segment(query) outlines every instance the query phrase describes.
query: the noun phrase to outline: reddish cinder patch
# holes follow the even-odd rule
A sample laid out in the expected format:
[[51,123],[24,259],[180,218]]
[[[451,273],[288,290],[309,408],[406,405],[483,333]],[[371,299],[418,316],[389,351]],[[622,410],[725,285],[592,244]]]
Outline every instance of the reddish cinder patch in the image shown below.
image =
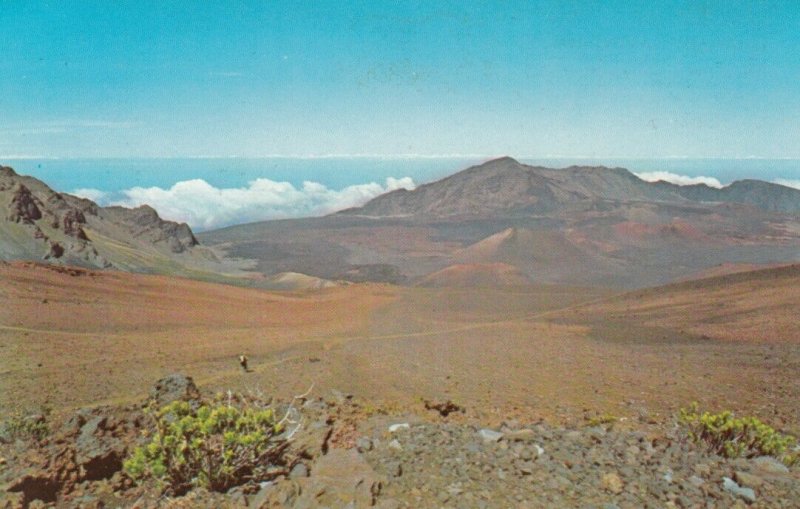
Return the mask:
[[487,263],[483,264],[459,264],[453,265],[424,277],[417,286],[430,287],[492,287],[525,286],[531,283],[530,279],[516,267],[503,263]]

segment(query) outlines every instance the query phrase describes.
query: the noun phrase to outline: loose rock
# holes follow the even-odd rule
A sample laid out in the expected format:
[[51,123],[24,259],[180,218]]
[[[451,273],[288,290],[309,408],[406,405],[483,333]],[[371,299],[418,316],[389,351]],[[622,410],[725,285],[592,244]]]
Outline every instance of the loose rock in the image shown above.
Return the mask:
[[756,496],[754,490],[750,488],[744,488],[740,486],[733,480],[727,477],[723,477],[723,489],[734,495],[750,502],[756,502]]
[[177,400],[188,401],[194,401],[199,400],[200,396],[199,391],[191,377],[180,374],[172,374],[157,381],[150,393],[151,399],[155,401],[159,406],[163,406]]
[[481,429],[478,434],[484,443],[491,443],[500,441],[504,437],[504,433],[499,432],[489,429]]
[[619,476],[615,473],[607,473],[602,476],[601,481],[601,486],[606,490],[612,493],[617,494],[621,493],[624,486],[623,482]]

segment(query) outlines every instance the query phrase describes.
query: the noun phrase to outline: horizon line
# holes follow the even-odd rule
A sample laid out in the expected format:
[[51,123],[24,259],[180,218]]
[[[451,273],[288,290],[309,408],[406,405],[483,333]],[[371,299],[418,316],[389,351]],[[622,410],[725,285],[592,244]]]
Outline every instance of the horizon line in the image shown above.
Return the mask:
[[480,154],[411,154],[407,153],[389,154],[362,153],[356,154],[332,153],[330,154],[275,154],[253,155],[185,155],[163,156],[50,156],[19,154],[0,155],[0,159],[11,160],[149,160],[214,159],[222,160],[237,159],[293,159],[297,160],[332,159],[480,159],[490,160],[505,157],[521,160],[564,159],[591,160],[709,160],[800,160],[800,156],[684,156],[676,155],[643,157],[639,156],[583,155],[568,155],[556,154],[534,155],[521,155],[517,156],[505,154],[498,155]]

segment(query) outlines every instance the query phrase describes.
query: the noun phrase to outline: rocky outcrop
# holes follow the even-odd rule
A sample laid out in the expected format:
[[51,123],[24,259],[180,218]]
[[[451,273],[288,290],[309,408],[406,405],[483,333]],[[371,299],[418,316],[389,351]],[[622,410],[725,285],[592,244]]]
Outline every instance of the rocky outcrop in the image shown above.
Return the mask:
[[4,490],[16,498],[16,503],[24,507],[36,500],[48,503],[56,502],[60,497],[74,490],[78,484],[115,478],[113,485],[120,489],[126,483],[121,473],[122,463],[128,452],[128,447],[138,439],[145,418],[137,407],[120,408],[101,407],[79,410],[70,417],[57,429],[37,443],[19,444],[27,446],[16,462],[24,466],[20,472],[14,469],[7,473],[12,475]]
[[105,415],[94,416],[82,425],[75,444],[76,461],[83,471],[83,478],[90,480],[107,479],[122,468],[122,463],[126,450],[124,442],[115,435],[116,430],[115,423]]
[[35,221],[42,218],[42,213],[38,201],[27,187],[21,184],[16,184],[11,192],[11,199],[7,216],[8,220],[13,222],[29,224],[34,224]]
[[73,208],[66,211],[61,218],[61,225],[65,234],[80,240],[88,241],[89,240],[82,227],[86,222],[86,219],[82,211]]
[[191,377],[180,374],[171,374],[157,381],[150,393],[150,399],[155,402],[158,406],[163,406],[177,400],[184,401],[197,401],[200,397],[199,391]]
[[376,505],[384,482],[356,449],[334,449],[314,463],[312,467],[313,476],[299,480],[300,494],[292,507],[343,507],[368,508]]
[[[0,218],[14,225],[12,232],[0,222],[0,232],[8,230],[9,234],[0,236],[0,257],[11,259],[43,259],[53,262],[103,268],[114,266],[130,270],[149,270],[147,258],[130,254],[140,250],[158,252],[161,258],[189,254],[198,242],[188,224],[163,220],[153,208],[145,205],[134,209],[119,207],[100,207],[90,200],[56,192],[35,178],[17,175],[11,168],[0,167]],[[206,252],[203,259],[214,260],[213,256]],[[104,248],[110,243],[111,250]]]
[[59,242],[53,241],[49,241],[49,249],[47,253],[43,257],[44,260],[57,259],[61,258],[63,256],[65,251],[63,246]]
[[198,242],[188,225],[184,223],[178,223],[161,219],[156,210],[147,205],[143,205],[133,209],[114,206],[101,209],[99,215],[117,224],[125,226],[135,238],[143,238],[153,243],[165,243],[173,253],[181,253],[190,248],[196,246]]

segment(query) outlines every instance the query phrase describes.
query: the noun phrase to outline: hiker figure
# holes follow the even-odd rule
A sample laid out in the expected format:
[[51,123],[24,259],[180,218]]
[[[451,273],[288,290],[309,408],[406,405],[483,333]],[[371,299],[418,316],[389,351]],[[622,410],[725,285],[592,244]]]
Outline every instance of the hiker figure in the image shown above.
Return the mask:
[[239,362],[243,370],[246,372],[248,371],[248,361],[247,357],[243,354],[239,356]]

